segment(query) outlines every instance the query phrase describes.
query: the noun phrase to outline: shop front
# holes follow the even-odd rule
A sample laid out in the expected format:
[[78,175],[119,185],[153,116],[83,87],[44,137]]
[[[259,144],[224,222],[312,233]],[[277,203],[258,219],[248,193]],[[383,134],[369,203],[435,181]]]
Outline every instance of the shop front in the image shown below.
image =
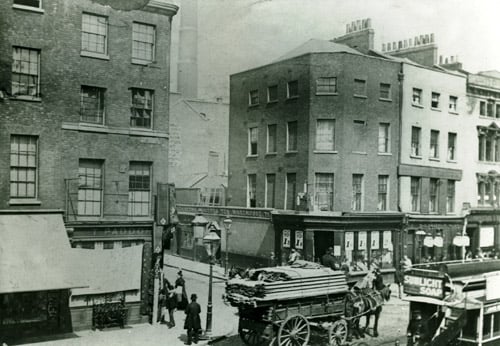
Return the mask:
[[329,251],[333,256],[336,266],[346,268],[352,273],[359,272],[365,272],[375,265],[384,272],[392,274],[400,260],[402,232],[404,228],[404,214],[399,213],[367,214],[355,214],[345,213],[334,216],[326,215],[276,213],[272,215],[275,228],[275,241],[277,258],[280,264],[285,264],[292,249],[297,250],[303,259],[320,263],[323,256]]
[[500,210],[487,208],[489,209],[472,209],[467,217],[467,221],[466,234],[470,240],[470,246],[467,247],[467,253],[473,257],[478,257],[495,258],[500,256],[499,250],[500,248]]

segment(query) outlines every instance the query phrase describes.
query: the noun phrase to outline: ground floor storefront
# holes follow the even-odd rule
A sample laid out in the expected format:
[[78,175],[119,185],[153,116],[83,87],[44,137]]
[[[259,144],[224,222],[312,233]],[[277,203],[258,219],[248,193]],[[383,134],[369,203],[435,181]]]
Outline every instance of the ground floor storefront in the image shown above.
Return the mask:
[[470,243],[466,250],[470,256],[475,257],[497,258],[500,254],[500,210],[484,208],[485,209],[472,209],[467,217],[466,234],[470,240]]

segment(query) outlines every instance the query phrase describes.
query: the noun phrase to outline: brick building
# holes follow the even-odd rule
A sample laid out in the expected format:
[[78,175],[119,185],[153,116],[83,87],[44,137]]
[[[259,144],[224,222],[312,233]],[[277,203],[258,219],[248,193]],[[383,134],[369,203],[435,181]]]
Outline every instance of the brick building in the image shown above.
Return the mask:
[[[154,199],[157,183],[167,183],[168,151],[170,35],[172,18],[179,8],[164,0],[116,2],[80,0],[9,0],[1,3],[0,86],[0,209],[63,209],[66,227],[75,248],[108,249],[144,244],[144,256],[141,313],[148,314],[148,282],[154,235],[162,232],[154,221]],[[132,322],[142,320],[137,308]]]
[[[465,143],[464,113],[465,107],[465,75],[435,66],[437,46],[432,35],[419,36],[414,42],[400,42],[377,52],[373,47],[374,33],[369,19],[348,24],[346,34],[331,41],[311,40],[270,64],[232,75],[230,88],[229,191],[230,205],[238,206],[274,208],[273,216],[276,232],[276,251],[284,262],[291,247],[299,248],[307,259],[318,260],[329,246],[339,258],[345,256],[351,263],[377,261],[390,271],[404,253],[419,262],[424,254],[438,258],[448,256],[453,237],[464,226],[461,212],[462,196],[455,193],[460,187],[465,156],[456,151],[466,149],[456,143]],[[424,248],[420,230],[426,232],[438,249],[434,252]],[[415,101],[415,89],[420,92],[421,105]],[[414,128],[421,128],[419,136],[413,135]],[[412,152],[416,147],[420,152]]]

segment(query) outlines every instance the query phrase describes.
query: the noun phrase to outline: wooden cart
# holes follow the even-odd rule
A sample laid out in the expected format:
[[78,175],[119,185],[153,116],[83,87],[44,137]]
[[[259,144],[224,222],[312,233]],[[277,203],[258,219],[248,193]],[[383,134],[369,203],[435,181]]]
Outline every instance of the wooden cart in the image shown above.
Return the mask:
[[292,346],[308,345],[311,335],[311,327],[324,331],[328,334],[329,345],[341,345],[345,343],[348,335],[348,324],[344,314],[345,296],[348,290],[344,275],[341,289],[333,290],[327,294],[316,294],[314,289],[307,289],[307,282],[301,285],[304,294],[300,297],[291,293],[290,289],[284,290],[282,295],[275,299],[257,298],[235,293],[226,294],[226,299],[234,306],[238,308],[239,314],[239,334],[244,343],[251,346],[267,345]]

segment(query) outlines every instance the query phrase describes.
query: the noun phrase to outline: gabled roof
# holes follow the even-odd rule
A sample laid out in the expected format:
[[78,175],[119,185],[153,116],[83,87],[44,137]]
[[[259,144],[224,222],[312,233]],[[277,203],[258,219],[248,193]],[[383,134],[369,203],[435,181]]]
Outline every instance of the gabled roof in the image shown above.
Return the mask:
[[310,39],[310,40],[290,51],[276,60],[279,61],[288,59],[310,53],[334,53],[345,52],[358,55],[364,55],[356,50],[346,45],[332,42],[333,41],[314,39]]

